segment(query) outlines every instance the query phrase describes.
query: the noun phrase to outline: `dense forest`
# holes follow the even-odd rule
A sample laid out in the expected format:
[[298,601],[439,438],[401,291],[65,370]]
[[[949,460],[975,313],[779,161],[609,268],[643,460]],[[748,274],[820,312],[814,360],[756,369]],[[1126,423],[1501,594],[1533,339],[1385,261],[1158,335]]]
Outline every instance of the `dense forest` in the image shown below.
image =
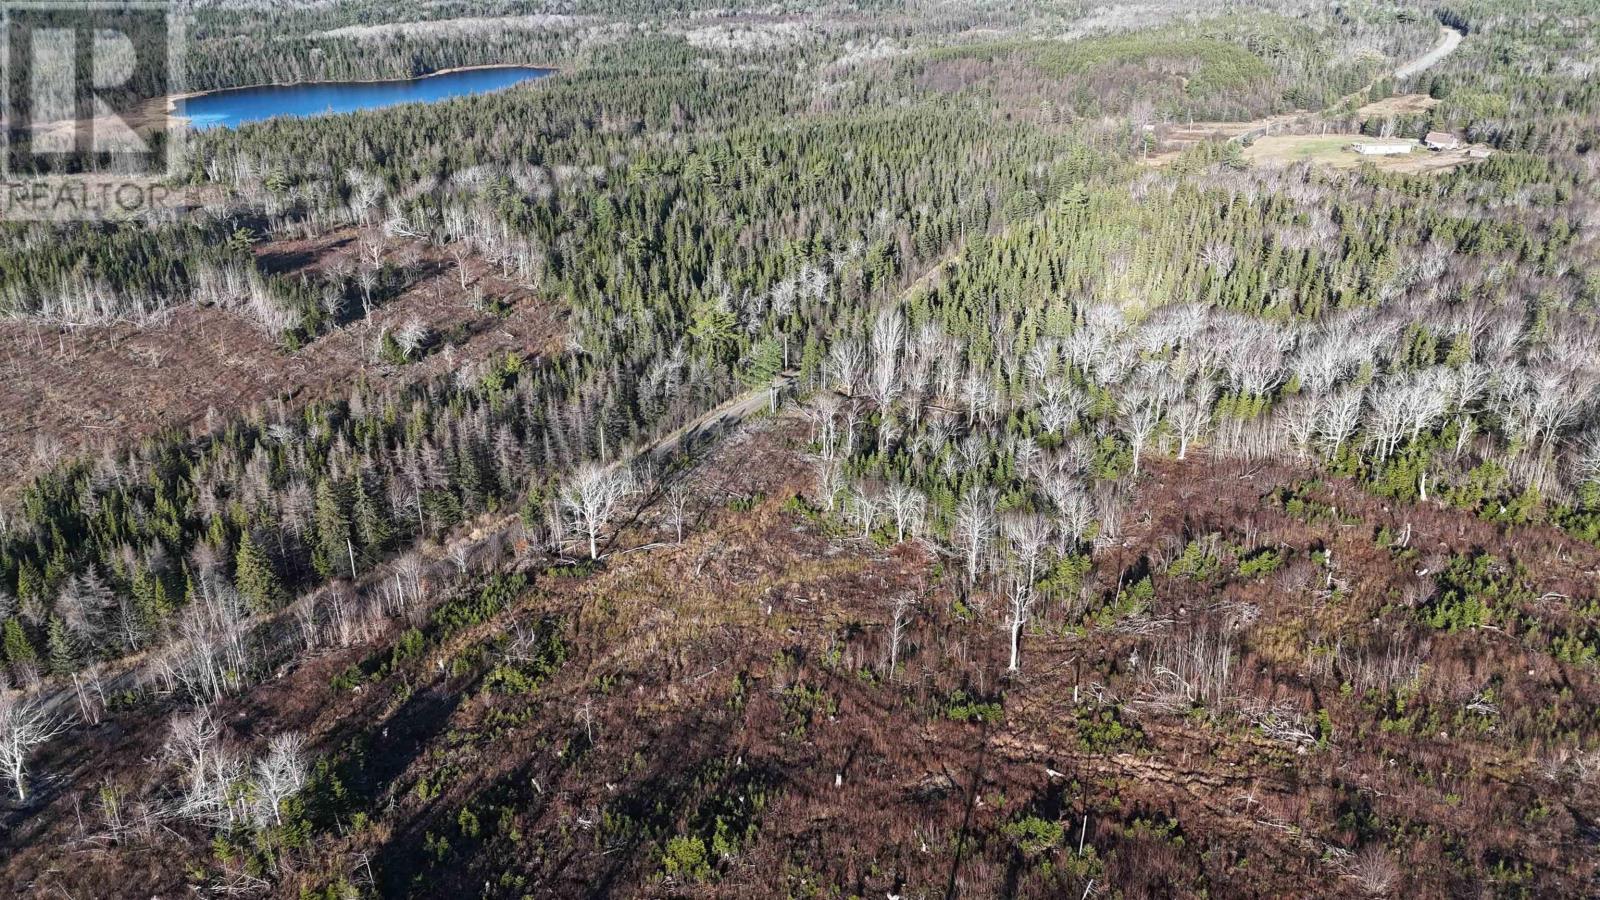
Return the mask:
[[[1583,2],[1152,4],[1145,14],[1075,3],[778,5],[468,2],[424,6],[399,17],[387,4],[202,3],[193,11],[190,87],[404,77],[468,64],[552,64],[549,78],[481,97],[192,133],[178,190],[224,200],[154,221],[0,225],[0,335],[19,351],[160,330],[199,311],[219,311],[263,334],[286,364],[354,335],[363,373],[321,395],[201,411],[151,435],[101,441],[102,453],[41,453],[28,480],[0,492],[0,770],[17,797],[0,844],[38,849],[67,825],[68,796],[117,821],[136,800],[200,849],[173,883],[282,896],[398,896],[482,884],[485,897],[573,892],[545,853],[572,852],[572,826],[619,856],[607,876],[671,896],[818,888],[797,851],[771,872],[751,864],[808,732],[865,691],[891,731],[903,716],[1009,731],[1005,749],[1054,778],[1025,742],[1063,728],[1115,785],[1183,718],[1215,730],[1217,746],[1273,746],[1270,769],[1309,767],[1285,829],[1311,829],[1319,845],[1274,850],[1360,896],[1399,888],[1552,896],[1594,873],[1499,834],[1518,818],[1540,834],[1578,841],[1591,807],[1587,772],[1597,751],[1593,554],[1600,547],[1600,94],[1596,12]],[[768,527],[808,550],[776,549],[754,608],[783,608],[783,586],[859,565],[884,586],[832,585],[842,607],[780,626],[695,614],[709,629],[754,628],[727,696],[720,680],[685,689],[752,729],[769,715],[787,736],[769,771],[727,754],[667,775],[677,812],[608,803],[555,825],[538,778],[443,813],[428,805],[461,776],[439,744],[473,745],[392,722],[433,749],[416,783],[383,771],[373,733],[229,732],[227,704],[259,704],[275,678],[311,679],[333,704],[488,701],[481,733],[559,746],[572,772],[609,758],[593,735],[629,721],[603,671],[559,689],[576,659],[606,658],[698,586],[710,548],[693,567],[655,555],[714,534],[718,547]],[[1305,888],[1250,880],[1252,844],[1223,829],[1207,840],[1176,825],[1190,800],[1137,808],[1084,799],[1096,776],[1078,769],[978,842],[972,895],[1266,895]],[[1450,132],[1483,152],[1440,168],[1251,164],[1249,125],[1416,136]],[[1385,817],[1319,768],[1376,766],[1355,736],[1415,743],[1454,730],[1466,744],[1408,756],[1410,798],[1425,785],[1469,780],[1441,831]],[[51,737],[120,717],[159,716],[165,776],[45,785]],[[467,357],[464,329],[376,323],[410,297],[459,293],[488,323],[526,313],[500,290],[560,311],[560,348]],[[1517,770],[1514,795],[1530,810],[1474,782],[1484,753],[1556,764],[1585,787],[1557,813],[1547,784]],[[734,439],[759,449],[767,469],[731,463],[680,430],[773,407],[774,419]],[[690,667],[719,670],[701,643],[615,663],[630,678],[674,695]],[[1503,637],[1536,685],[1491,672],[1460,698],[1465,635]],[[933,896],[928,861],[831,885]],[[1241,123],[1239,135],[1152,149],[1195,121]],[[1393,77],[1452,29],[1460,48],[1421,72]],[[1200,857],[1190,882],[1137,860]],[[345,250],[304,265],[304,248],[337,234]],[[1037,724],[1034,703],[1062,703],[1064,719]],[[1310,612],[1272,606],[1267,584]],[[402,375],[447,359],[448,375]]]

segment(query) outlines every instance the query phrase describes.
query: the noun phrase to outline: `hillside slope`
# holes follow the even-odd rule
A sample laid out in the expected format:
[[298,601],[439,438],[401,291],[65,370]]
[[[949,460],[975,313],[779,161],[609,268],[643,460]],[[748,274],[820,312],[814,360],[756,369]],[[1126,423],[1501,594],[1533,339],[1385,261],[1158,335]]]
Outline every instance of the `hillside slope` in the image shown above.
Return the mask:
[[[284,730],[305,734],[315,764],[310,784],[279,825],[214,830],[154,813],[182,797],[183,776],[162,748],[183,708],[115,712],[45,763],[59,777],[33,817],[8,819],[3,881],[10,895],[147,896],[226,886],[278,896],[813,896],[1311,896],[1448,895],[1486,884],[1507,895],[1576,895],[1592,876],[1593,760],[1570,749],[1592,739],[1595,678],[1551,653],[1600,557],[1546,529],[1499,527],[1435,505],[1388,509],[1341,482],[1302,482],[1291,469],[1201,462],[1157,464],[1132,502],[1126,535],[1058,584],[1022,637],[1022,671],[1008,675],[1004,604],[918,544],[860,540],[810,508],[804,428],[789,420],[749,424],[688,471],[693,511],[681,545],[654,505],[617,537],[603,567],[554,567],[517,553],[496,574],[435,572],[432,613],[390,626],[381,640],[319,655],[211,710],[225,745],[250,756]],[[1473,590],[1519,606],[1523,630],[1435,628],[1422,620],[1475,578]],[[887,669],[894,599],[907,598],[895,670]]]

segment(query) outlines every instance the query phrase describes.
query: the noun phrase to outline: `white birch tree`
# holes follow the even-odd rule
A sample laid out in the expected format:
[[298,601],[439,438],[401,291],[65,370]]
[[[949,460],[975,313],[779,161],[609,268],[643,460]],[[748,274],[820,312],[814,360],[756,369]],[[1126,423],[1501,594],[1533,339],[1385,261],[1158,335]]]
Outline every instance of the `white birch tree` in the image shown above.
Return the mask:
[[617,513],[622,503],[634,490],[633,480],[625,470],[591,462],[580,467],[561,488],[559,495],[560,506],[570,518],[575,528],[586,536],[591,560],[598,559],[598,537]]
[[975,583],[980,557],[991,541],[995,528],[995,499],[991,490],[972,490],[963,498],[956,508],[953,536],[966,557],[969,584]]
[[0,774],[10,781],[19,803],[27,800],[28,764],[34,751],[64,731],[69,723],[49,713],[41,702],[28,699],[17,693],[0,694]]

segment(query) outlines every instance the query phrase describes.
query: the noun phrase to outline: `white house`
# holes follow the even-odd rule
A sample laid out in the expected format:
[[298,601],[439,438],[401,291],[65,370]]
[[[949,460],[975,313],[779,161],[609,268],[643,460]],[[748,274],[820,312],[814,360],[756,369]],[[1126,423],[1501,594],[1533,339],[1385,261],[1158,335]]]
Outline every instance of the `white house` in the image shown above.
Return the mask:
[[1431,150],[1455,150],[1460,148],[1461,142],[1457,137],[1449,133],[1432,131],[1426,134],[1423,143]]
[[1413,145],[1409,143],[1381,142],[1377,143],[1368,142],[1352,144],[1351,148],[1357,153],[1363,155],[1393,155],[1406,154],[1411,152]]

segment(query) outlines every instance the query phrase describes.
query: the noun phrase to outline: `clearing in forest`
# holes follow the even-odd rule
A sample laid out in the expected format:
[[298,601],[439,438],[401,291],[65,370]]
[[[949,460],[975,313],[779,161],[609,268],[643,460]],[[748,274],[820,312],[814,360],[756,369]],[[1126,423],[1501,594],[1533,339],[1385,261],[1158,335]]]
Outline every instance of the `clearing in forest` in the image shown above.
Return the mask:
[[[0,497],[23,487],[29,478],[64,458],[147,437],[164,428],[188,428],[204,421],[210,410],[223,417],[242,415],[256,404],[287,397],[298,403],[345,392],[348,385],[364,381],[403,386],[510,353],[526,356],[555,352],[566,329],[562,314],[525,286],[500,277],[491,265],[471,255],[458,262],[441,249],[396,241],[385,256],[410,273],[392,297],[373,308],[371,316],[319,336],[305,347],[291,351],[241,311],[187,303],[175,306],[156,321],[108,323],[73,327],[29,319],[0,320],[0,377],[8,386],[0,398],[0,416],[11,426],[0,431]],[[293,277],[355,267],[360,238],[356,229],[343,229],[314,239],[268,241],[257,247],[260,270]],[[412,320],[425,326],[436,342],[434,349],[416,362],[396,366],[377,359],[376,351],[385,329],[399,329]],[[498,310],[477,300],[477,293],[501,304]]]
[[1389,97],[1364,105],[1357,110],[1357,114],[1361,119],[1401,117],[1423,115],[1435,107],[1442,101],[1427,94],[1403,94]]
[[[1466,148],[1453,151],[1429,151],[1415,140],[1395,138],[1379,139],[1348,133],[1342,134],[1276,135],[1258,138],[1243,149],[1243,158],[1256,165],[1281,166],[1304,162],[1340,169],[1347,169],[1369,164],[1386,171],[1410,173],[1428,173],[1448,171],[1473,160]],[[1404,143],[1414,146],[1410,153],[1391,155],[1362,155],[1350,148],[1359,143],[1393,144]]]

